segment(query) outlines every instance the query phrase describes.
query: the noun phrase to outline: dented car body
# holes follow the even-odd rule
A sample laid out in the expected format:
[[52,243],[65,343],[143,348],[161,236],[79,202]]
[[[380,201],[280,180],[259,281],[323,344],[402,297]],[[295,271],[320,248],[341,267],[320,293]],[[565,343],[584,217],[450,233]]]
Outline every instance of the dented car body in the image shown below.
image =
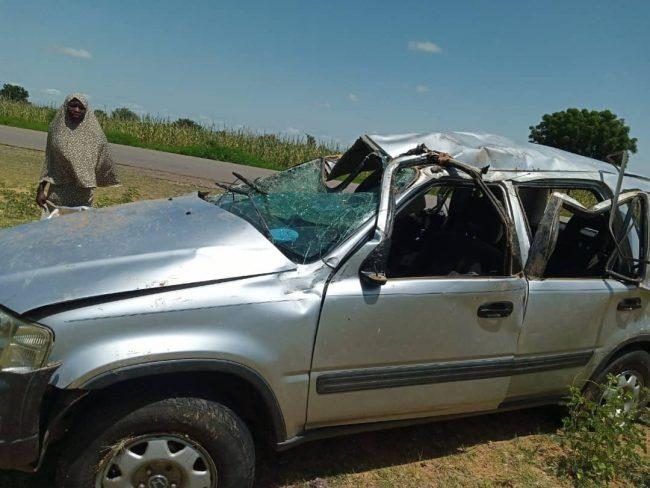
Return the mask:
[[[584,385],[630,351],[650,351],[646,263],[648,258],[648,179],[629,174],[622,179],[623,194],[615,195],[618,172],[612,165],[539,145],[518,146],[498,136],[469,133],[438,133],[400,136],[363,136],[341,157],[323,158],[253,182],[243,180],[220,195],[203,195],[129,204],[17,227],[0,233],[0,305],[4,324],[0,330],[0,468],[37,469],[49,445],[76,428],[75,415],[94,404],[88,399],[109,388],[119,397],[122,385],[168,378],[160,388],[177,391],[186,375],[213,375],[210,390],[247,389],[254,396],[254,406],[239,397],[228,405],[243,418],[262,419],[277,449],[344,432],[560,401],[572,385]],[[647,372],[637,366],[635,385],[648,386]],[[452,160],[440,159],[439,152],[451,154]]]

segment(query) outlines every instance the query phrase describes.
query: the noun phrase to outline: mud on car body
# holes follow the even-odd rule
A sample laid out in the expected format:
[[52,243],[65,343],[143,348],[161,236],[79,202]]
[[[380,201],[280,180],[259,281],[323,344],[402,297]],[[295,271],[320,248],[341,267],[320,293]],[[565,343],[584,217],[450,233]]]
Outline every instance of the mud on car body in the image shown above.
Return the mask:
[[518,146],[498,136],[468,133],[434,133],[402,136],[363,136],[342,156],[321,158],[253,182],[241,177],[221,195],[200,195],[128,204],[16,227],[0,232],[0,468],[36,470],[48,456],[57,454],[58,484],[65,487],[109,486],[251,486],[254,478],[254,440],[283,450],[309,440],[343,433],[560,401],[572,384],[588,385],[612,372],[640,403],[639,390],[650,383],[650,330],[647,311],[648,179],[630,174],[622,175],[612,165],[539,145]]

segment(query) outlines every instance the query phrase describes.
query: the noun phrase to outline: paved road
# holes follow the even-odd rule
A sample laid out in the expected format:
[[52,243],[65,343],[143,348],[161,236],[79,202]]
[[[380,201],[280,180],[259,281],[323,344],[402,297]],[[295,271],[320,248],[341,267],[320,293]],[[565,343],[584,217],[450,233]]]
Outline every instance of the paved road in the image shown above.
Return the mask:
[[[197,179],[204,180],[209,184],[215,181],[226,183],[235,180],[231,172],[235,171],[249,178],[254,178],[271,174],[274,171],[231,163],[140,148],[115,144],[110,144],[112,154],[118,164],[174,174]],[[46,142],[46,133],[32,130],[16,128],[0,125],[0,144],[8,145],[44,151]]]

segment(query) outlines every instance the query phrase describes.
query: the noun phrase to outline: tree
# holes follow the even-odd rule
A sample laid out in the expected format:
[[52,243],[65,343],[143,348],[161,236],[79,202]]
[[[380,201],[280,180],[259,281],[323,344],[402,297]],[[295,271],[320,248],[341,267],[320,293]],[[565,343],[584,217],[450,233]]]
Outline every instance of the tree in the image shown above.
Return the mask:
[[536,126],[530,126],[529,141],[565,150],[604,161],[608,161],[607,156],[620,151],[627,150],[633,153],[637,151],[636,138],[629,138],[630,128],[625,125],[624,119],[619,118],[609,110],[598,111],[583,109],[570,108],[564,111],[544,115],[541,122]]
[[196,122],[188,118],[179,118],[172,124],[178,127],[193,129],[201,129],[202,127]]
[[112,111],[111,116],[112,118],[121,120],[126,121],[139,121],[140,117],[136,113],[129,109],[125,107],[120,107]]
[[17,85],[9,84],[5,83],[0,91],[0,98],[4,98],[9,100],[21,102],[28,102],[29,93],[26,89],[21,86]]
[[95,116],[99,119],[102,120],[108,117],[107,113],[103,110],[99,109],[95,109],[94,112]]

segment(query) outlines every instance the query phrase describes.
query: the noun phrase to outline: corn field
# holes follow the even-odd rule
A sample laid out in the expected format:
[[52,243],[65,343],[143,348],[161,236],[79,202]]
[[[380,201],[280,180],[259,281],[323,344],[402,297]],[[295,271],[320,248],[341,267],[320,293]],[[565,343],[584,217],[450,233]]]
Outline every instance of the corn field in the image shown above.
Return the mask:
[[[145,116],[136,120],[127,120],[101,115],[98,118],[110,142],[149,148],[201,157],[276,169],[284,169],[301,162],[325,155],[340,152],[340,148],[335,145],[309,141],[301,136],[295,136],[260,133],[247,129],[225,129],[208,128],[197,125],[191,126],[183,126],[165,118]],[[46,130],[56,111],[53,107],[35,105],[28,103],[16,102],[0,98],[0,124],[42,130]]]

